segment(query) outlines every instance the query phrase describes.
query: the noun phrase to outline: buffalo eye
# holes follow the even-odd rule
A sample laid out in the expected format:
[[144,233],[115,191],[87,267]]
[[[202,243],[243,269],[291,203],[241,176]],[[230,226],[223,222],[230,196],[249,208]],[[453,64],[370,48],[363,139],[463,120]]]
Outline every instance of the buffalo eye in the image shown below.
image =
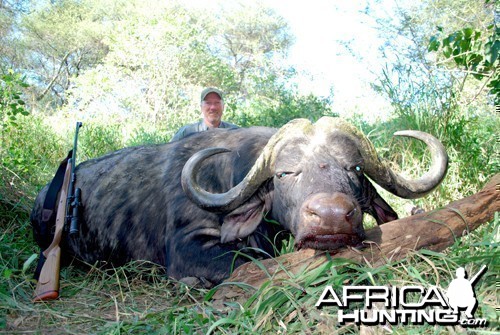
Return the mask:
[[291,174],[293,174],[293,172],[283,171],[281,171],[276,173],[276,177],[279,179],[281,179]]
[[364,170],[362,165],[361,164],[357,164],[348,169],[349,170],[359,175],[361,175],[363,173],[363,169]]

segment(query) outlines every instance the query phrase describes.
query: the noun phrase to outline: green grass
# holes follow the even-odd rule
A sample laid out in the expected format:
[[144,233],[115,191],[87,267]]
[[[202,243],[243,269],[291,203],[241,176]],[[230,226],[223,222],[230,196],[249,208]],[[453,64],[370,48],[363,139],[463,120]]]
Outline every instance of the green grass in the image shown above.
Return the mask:
[[[87,272],[72,266],[64,268],[61,273],[62,295],[59,300],[47,303],[33,304],[30,300],[35,284],[31,279],[31,265],[26,272],[22,270],[23,263],[31,254],[30,248],[21,248],[9,254],[14,257],[2,261],[1,321],[6,333],[26,333],[34,331],[40,334],[66,333],[71,334],[204,334],[212,333],[223,334],[285,333],[290,334],[329,334],[333,332],[356,334],[360,330],[354,325],[338,326],[336,320],[337,309],[329,306],[319,310],[313,307],[326,284],[340,290],[343,285],[436,285],[445,289],[454,275],[455,267],[464,266],[471,272],[477,271],[481,264],[488,264],[489,270],[475,288],[480,305],[475,317],[485,317],[491,322],[499,319],[495,309],[499,308],[496,284],[500,257],[497,242],[490,241],[491,237],[499,234],[499,216],[494,220],[456,243],[444,253],[426,251],[416,252],[400,262],[375,268],[341,259],[333,259],[313,271],[296,275],[276,283],[266,283],[247,300],[236,302],[228,301],[221,305],[214,305],[210,299],[213,290],[195,289],[164,277],[159,269],[149,264],[134,262],[125,266],[105,271],[92,267]],[[418,333],[425,334],[448,333],[447,327],[431,326],[398,326],[391,329],[396,333]],[[6,276],[6,269],[11,269],[10,275]],[[13,223],[10,233],[15,234]],[[17,244],[10,241],[11,246]]]
[[[73,125],[65,132],[51,132],[48,126],[34,116],[30,116],[3,141],[3,159],[0,189],[0,333],[11,334],[298,334],[359,334],[360,328],[353,325],[338,326],[337,309],[333,307],[318,309],[314,306],[326,284],[338,289],[345,285],[415,285],[447,287],[457,267],[462,266],[473,273],[486,263],[489,269],[474,289],[480,304],[475,316],[490,319],[490,328],[475,330],[481,334],[491,334],[498,323],[498,292],[500,216],[459,240],[441,254],[424,250],[412,253],[403,260],[376,268],[336,258],[311,271],[290,276],[285,280],[265,283],[247,299],[214,303],[211,299],[216,290],[193,288],[165,277],[158,267],[140,261],[105,271],[94,266],[82,267],[71,265],[61,270],[61,299],[52,302],[33,304],[31,300],[35,286],[32,276],[38,251],[32,240],[28,216],[35,194],[52,176],[59,161],[71,146]],[[419,205],[428,211],[478,191],[482,185],[498,168],[497,144],[490,141],[491,131],[499,123],[493,119],[486,123],[476,122],[461,124],[460,139],[443,135],[442,139],[450,153],[450,166],[447,178],[435,192],[425,198],[412,201],[399,199],[382,190],[383,196],[402,216],[406,216],[408,205]],[[360,124],[384,157],[393,161],[412,176],[420,175],[425,169],[429,160],[421,146],[405,139],[392,139],[392,130],[405,128],[399,119],[380,126]],[[140,127],[132,131],[116,125],[111,127],[87,123],[81,133],[80,161],[126,145],[165,141],[165,132],[141,132]],[[391,327],[393,334],[445,334],[462,331],[457,327],[424,325]],[[131,135],[126,140],[122,135],[127,132]],[[291,248],[285,246],[284,251],[289,252]]]

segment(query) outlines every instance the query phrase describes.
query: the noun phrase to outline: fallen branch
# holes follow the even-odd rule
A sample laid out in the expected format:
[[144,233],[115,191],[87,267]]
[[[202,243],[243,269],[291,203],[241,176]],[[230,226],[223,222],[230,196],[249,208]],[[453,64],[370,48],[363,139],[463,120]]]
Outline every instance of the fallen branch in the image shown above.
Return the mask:
[[[387,223],[367,231],[367,237],[364,243],[367,247],[362,250],[350,248],[343,249],[332,255],[331,258],[345,258],[364,263],[376,267],[403,259],[409,253],[423,248],[435,251],[441,251],[453,244],[456,240],[472,231],[484,223],[492,220],[495,213],[500,210],[500,174],[496,174],[491,180],[480,192],[471,196],[451,203],[443,208],[429,212],[416,215]],[[226,282],[244,283],[256,289],[268,280],[277,281],[287,278],[291,275],[315,269],[329,260],[325,252],[306,249],[263,261],[258,265],[252,262],[247,263],[237,268]],[[244,291],[234,285],[228,285],[222,284],[213,296],[214,300],[225,300],[236,297],[241,297],[253,293]],[[265,272],[260,266],[265,266]]]

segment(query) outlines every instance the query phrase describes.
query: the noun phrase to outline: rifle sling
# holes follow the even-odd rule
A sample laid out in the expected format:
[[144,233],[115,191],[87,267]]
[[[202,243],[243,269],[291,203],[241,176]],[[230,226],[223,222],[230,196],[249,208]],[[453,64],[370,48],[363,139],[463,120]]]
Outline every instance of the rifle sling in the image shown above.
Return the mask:
[[44,201],[42,213],[42,225],[41,230],[42,236],[49,232],[43,230],[49,228],[46,223],[52,221],[57,201],[57,195],[62,187],[65,171],[68,161],[72,155],[72,150],[70,150],[66,158],[61,162],[55,175],[50,184]]
[[44,264],[45,264],[46,259],[43,253],[43,251],[41,248],[38,261],[37,266],[34,273],[33,278],[38,281],[40,276],[40,274]]

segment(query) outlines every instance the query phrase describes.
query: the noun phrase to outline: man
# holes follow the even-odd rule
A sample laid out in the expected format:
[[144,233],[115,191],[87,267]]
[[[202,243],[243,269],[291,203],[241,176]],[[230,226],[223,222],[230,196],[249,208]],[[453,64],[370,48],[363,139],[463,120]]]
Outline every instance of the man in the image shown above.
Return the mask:
[[201,94],[201,111],[203,118],[201,121],[183,126],[172,138],[170,142],[179,140],[191,134],[217,128],[239,128],[235,125],[221,120],[224,109],[223,92],[215,88],[210,87],[203,90]]

